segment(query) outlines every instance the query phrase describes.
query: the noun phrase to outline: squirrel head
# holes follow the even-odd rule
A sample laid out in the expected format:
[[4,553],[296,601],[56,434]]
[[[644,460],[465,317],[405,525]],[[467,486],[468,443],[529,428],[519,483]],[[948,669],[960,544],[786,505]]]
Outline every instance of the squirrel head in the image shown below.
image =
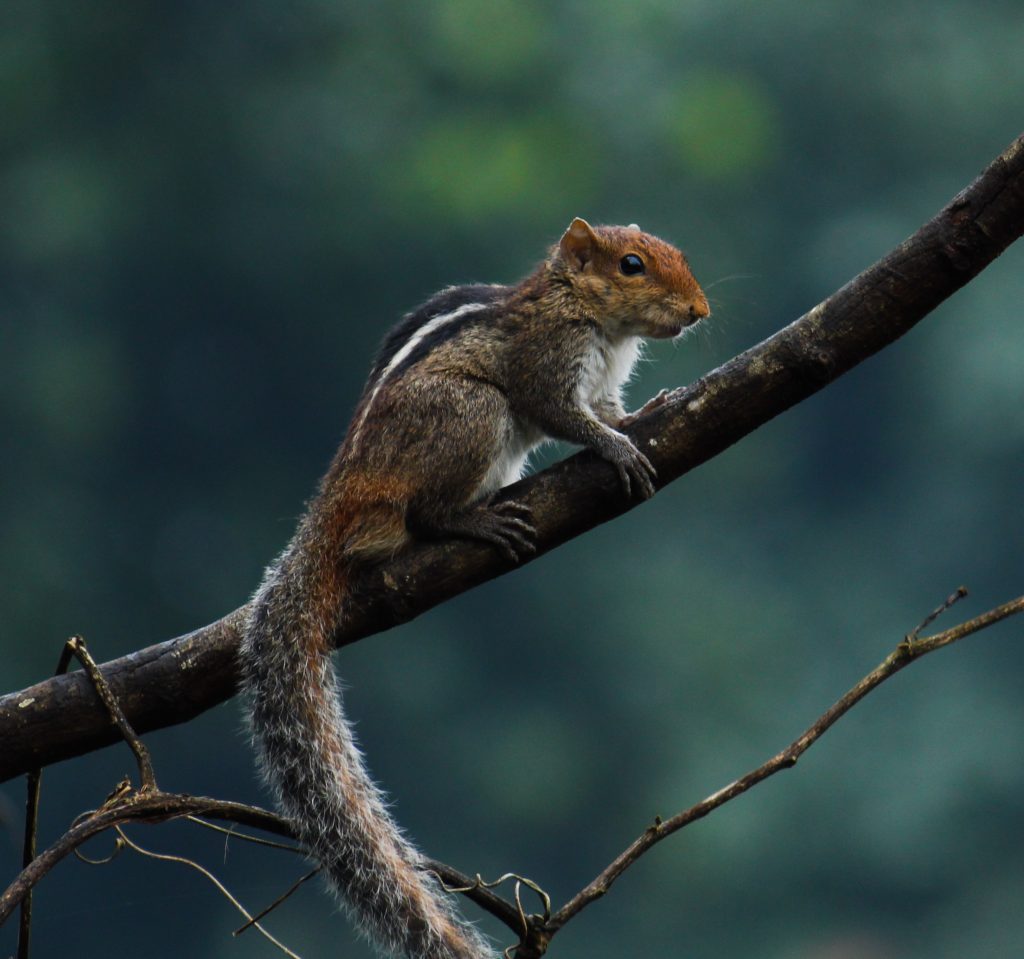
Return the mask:
[[581,218],[574,218],[553,253],[553,267],[563,273],[584,307],[609,335],[666,338],[678,336],[685,328],[710,315],[707,299],[691,272],[683,254],[671,244],[642,231],[635,225],[593,227]]

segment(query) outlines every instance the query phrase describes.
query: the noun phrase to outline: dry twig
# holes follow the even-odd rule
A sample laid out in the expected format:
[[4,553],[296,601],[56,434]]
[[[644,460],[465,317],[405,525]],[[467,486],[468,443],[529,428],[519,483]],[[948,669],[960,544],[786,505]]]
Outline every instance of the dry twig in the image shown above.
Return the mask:
[[[592,902],[606,893],[617,878],[649,849],[668,836],[710,813],[781,770],[795,766],[798,760],[833,724],[880,684],[922,656],[949,645],[1008,617],[1024,611],[1024,595],[959,625],[930,637],[916,638],[921,629],[956,601],[952,597],[898,645],[884,661],[856,684],[787,747],[761,765],[696,804],[665,821],[657,820],[592,881],[553,916],[547,927],[552,933]],[[966,594],[966,589],[953,594],[957,598]]]

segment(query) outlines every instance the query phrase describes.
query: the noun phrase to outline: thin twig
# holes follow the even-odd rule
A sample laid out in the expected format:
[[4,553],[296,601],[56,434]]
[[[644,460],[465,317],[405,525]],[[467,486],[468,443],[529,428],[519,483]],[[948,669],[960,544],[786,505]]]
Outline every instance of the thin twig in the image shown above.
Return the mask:
[[197,871],[211,882],[226,899],[269,941],[291,959],[302,959],[298,955],[278,940],[254,919],[244,907],[216,877],[213,873],[194,861],[177,855],[157,853],[142,847],[128,838],[119,824],[115,828],[121,841],[129,848],[141,855],[158,861],[179,863],[190,867]]
[[[1010,616],[1024,611],[1024,595],[981,615],[933,636],[920,639],[905,638],[882,663],[862,679],[824,713],[799,737],[787,747],[764,763],[688,809],[664,821],[657,819],[590,883],[554,914],[546,930],[552,934],[589,904],[605,894],[619,876],[653,846],[676,831],[703,817],[779,771],[794,766],[798,760],[834,723],[881,683],[920,657],[955,642]],[[953,604],[948,601],[935,615]]]
[[141,791],[155,790],[157,786],[152,762],[148,750],[129,723],[98,666],[89,653],[84,640],[81,636],[74,636],[69,639],[66,647],[79,659],[90,678],[110,717],[131,749],[135,756],[139,770]]
[[[30,772],[27,778],[26,816],[23,849],[22,868],[27,867],[35,857],[36,850],[39,804],[42,770],[36,769]],[[19,923],[18,949],[17,954],[18,959],[29,959],[30,951],[32,912],[32,898],[31,893],[23,900],[20,912]]]
[[258,923],[270,913],[284,902],[306,882],[320,873],[322,867],[318,866],[305,874],[293,883],[289,889],[279,896],[275,900],[237,929],[233,931],[232,936],[238,936],[254,926],[258,928]]
[[[436,868],[431,867],[429,871],[434,873],[440,881],[445,892],[465,894],[472,897],[482,891],[491,890],[511,879],[515,881],[514,890],[515,907],[513,916],[498,916],[514,931],[520,934],[520,946],[527,941],[533,925],[538,924],[542,926],[551,918],[551,899],[548,893],[533,880],[510,872],[504,874],[495,880],[485,881],[479,873],[471,882],[464,880],[456,885],[447,883]],[[537,894],[543,905],[543,913],[539,916],[527,915],[522,903],[521,888],[524,884]],[[518,946],[512,946],[504,951],[507,959],[511,950]],[[499,897],[498,901],[507,906]]]
[[966,587],[960,586],[954,593],[947,597],[945,601],[938,607],[931,612],[920,624],[905,637],[906,640],[912,642],[918,639],[921,632],[941,615],[959,601],[968,595],[968,591]]
[[189,815],[184,818],[193,823],[209,830],[224,834],[227,839],[236,838],[240,840],[254,844],[305,855],[305,851],[297,845],[270,840],[239,831],[233,827],[229,828],[208,822],[197,816]]
[[435,874],[443,889],[464,895],[485,911],[489,913],[513,931],[518,933],[520,924],[516,907],[492,891],[487,883],[480,881],[480,877],[471,878],[450,866],[437,860],[425,859],[422,864],[423,871]]
[[[41,791],[42,767],[30,771],[27,776],[26,818],[24,835],[22,869],[26,868],[36,857],[39,807]],[[32,890],[30,889],[21,904],[17,959],[29,959],[31,938],[32,904]],[[54,675],[59,676],[67,672],[73,652],[70,639],[63,646]]]
[[94,858],[87,856],[79,849],[74,849],[74,854],[77,859],[85,864],[93,866],[107,865],[114,861],[126,847],[120,837],[116,837],[113,849],[109,855],[99,858]]

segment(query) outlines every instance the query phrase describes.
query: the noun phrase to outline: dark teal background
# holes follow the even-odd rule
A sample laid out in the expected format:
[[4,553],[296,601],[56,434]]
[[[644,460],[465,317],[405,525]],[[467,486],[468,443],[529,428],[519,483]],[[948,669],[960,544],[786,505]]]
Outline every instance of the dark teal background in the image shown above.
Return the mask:
[[[80,631],[103,660],[202,625],[245,601],[334,451],[383,330],[438,287],[463,281],[515,282],[577,214],[596,222],[636,222],[685,248],[716,312],[681,345],[655,344],[630,394],[636,405],[661,387],[683,384],[795,318],[915,230],[1024,128],[1024,19],[1018,2],[638,2],[124,3],[9,0],[0,14],[0,687],[17,690],[51,672],[65,636]],[[902,341],[629,515],[398,630],[360,643],[336,657],[371,765],[394,799],[396,815],[428,852],[474,873],[523,872],[564,902],[650,822],[699,800],[785,745],[961,582],[973,590],[947,624],[1023,592],[1024,252],[1017,246]],[[857,708],[796,767],[659,847],[557,939],[551,956],[756,956],[768,959],[1003,959],[1024,949],[1024,624],[1010,622],[914,666]],[[38,891],[35,956],[277,956],[253,931],[232,940],[239,919],[197,873],[127,855],[102,868],[66,861]],[[185,726],[148,736],[164,788],[264,803],[234,701]],[[181,827],[133,828],[137,842],[199,858],[254,910],[273,899],[303,867],[283,854],[243,846]],[[120,748],[47,771],[42,842],[103,800],[132,759]],[[320,890],[309,887],[270,919],[270,929],[305,957],[368,955]],[[20,844],[22,782],[0,786],[0,866],[13,875]],[[11,925],[0,931],[0,956],[14,951]]]

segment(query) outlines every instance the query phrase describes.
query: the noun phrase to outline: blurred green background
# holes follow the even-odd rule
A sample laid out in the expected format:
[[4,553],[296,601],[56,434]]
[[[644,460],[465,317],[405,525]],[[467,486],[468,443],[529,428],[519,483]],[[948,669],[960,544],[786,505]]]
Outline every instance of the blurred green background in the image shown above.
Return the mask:
[[[682,245],[714,302],[714,318],[678,347],[655,345],[631,396],[686,382],[790,321],[915,230],[1024,127],[1024,16],[1013,2],[609,2],[135,3],[7,0],[0,8],[0,687],[15,690],[50,673],[65,636],[80,631],[103,660],[192,629],[243,603],[291,526],[342,433],[377,341],[400,314],[446,283],[517,280],[576,214],[598,222],[635,222]],[[563,902],[654,818],[690,805],[785,745],[962,581],[973,591],[947,624],[1021,593],[1024,453],[1024,247],[1016,247],[901,342],[632,513],[516,573],[337,656],[372,767],[395,801],[397,816],[428,852],[474,873],[526,873]],[[1024,624],[1011,622],[914,666],[857,708],[793,770],[660,846],[557,939],[552,955],[895,959],[1009,956],[1024,949]],[[105,868],[65,862],[38,891],[35,956],[277,956],[253,931],[233,940],[237,916],[195,872],[126,855]],[[149,736],[164,787],[264,803],[233,701],[188,725]],[[272,900],[304,867],[282,854],[230,844],[182,826],[132,829],[144,846],[197,856],[254,909]],[[99,802],[132,762],[123,748],[69,762],[46,773],[42,842]],[[308,888],[274,915],[268,925],[303,957],[369,955],[319,889]],[[19,856],[22,782],[0,786],[0,863],[9,877]],[[0,955],[14,950],[11,924],[0,932]]]

